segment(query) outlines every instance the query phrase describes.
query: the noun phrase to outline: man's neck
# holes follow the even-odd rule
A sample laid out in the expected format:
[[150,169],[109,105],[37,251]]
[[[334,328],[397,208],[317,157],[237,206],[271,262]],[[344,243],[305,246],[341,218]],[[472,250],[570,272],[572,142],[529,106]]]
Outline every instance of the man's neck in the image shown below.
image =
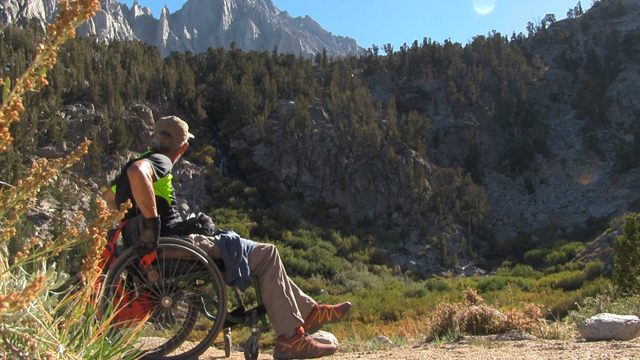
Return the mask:
[[163,155],[164,155],[170,158],[170,159],[174,165],[178,161],[181,156],[180,154],[169,154],[163,153]]

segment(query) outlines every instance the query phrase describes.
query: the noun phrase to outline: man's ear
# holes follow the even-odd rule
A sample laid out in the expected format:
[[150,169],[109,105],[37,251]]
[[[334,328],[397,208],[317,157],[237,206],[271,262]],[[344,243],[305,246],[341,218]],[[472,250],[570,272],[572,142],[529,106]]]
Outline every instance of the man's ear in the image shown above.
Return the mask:
[[186,151],[189,146],[189,143],[188,142],[186,143],[180,148],[179,153],[181,155],[183,155],[185,151]]

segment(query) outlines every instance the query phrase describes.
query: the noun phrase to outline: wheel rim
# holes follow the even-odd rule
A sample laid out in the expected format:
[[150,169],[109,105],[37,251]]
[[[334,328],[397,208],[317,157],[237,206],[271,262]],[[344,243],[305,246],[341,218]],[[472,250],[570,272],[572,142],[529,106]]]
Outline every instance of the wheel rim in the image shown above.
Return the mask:
[[[154,359],[186,359],[196,357],[208,348],[221,328],[226,312],[226,295],[219,271],[213,266],[209,258],[200,251],[194,250],[192,245],[176,240],[160,244],[156,253],[156,259],[149,268],[145,269],[139,266],[139,257],[131,256],[113,265],[117,268],[113,275],[107,278],[108,294],[126,291],[134,300],[138,300],[148,315],[146,322],[140,325],[142,330],[137,346],[141,350],[147,352],[145,358]],[[206,298],[216,300],[203,305],[202,299]],[[210,318],[200,315],[205,309]],[[126,326],[121,330],[126,331]]]

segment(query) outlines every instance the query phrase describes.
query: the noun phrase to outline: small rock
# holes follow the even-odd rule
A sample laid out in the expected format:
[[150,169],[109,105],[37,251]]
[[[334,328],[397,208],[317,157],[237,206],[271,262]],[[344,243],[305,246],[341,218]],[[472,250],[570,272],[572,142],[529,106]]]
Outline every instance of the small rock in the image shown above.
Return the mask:
[[332,334],[328,332],[323,331],[319,331],[309,336],[310,337],[319,343],[326,344],[331,344],[339,347],[339,343],[336,337]]
[[516,341],[530,340],[534,340],[538,339],[534,336],[528,333],[516,330],[515,330],[504,333],[495,336],[495,339],[501,341]]
[[55,158],[59,158],[60,154],[55,147],[51,146],[44,146],[46,147],[39,148],[38,151],[38,156],[44,158],[50,158],[48,159]]
[[50,215],[43,211],[35,210],[36,209],[29,211],[27,214],[27,218],[38,228],[42,227],[45,224],[51,219]]
[[386,337],[381,335],[379,335],[375,340],[376,342],[384,344],[392,344],[392,341]]

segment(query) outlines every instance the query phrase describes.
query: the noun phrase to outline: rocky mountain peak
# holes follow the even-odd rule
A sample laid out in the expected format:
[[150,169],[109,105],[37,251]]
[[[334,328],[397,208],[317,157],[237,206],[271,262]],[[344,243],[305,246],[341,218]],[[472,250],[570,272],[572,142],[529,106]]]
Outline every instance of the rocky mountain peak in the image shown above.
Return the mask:
[[[173,51],[201,53],[210,48],[229,47],[232,42],[241,50],[272,51],[276,46],[281,53],[301,54],[305,56],[312,56],[326,49],[328,54],[338,56],[361,53],[362,49],[354,39],[333,35],[308,16],[293,18],[286,12],[282,12],[269,0],[223,0],[219,1],[189,0],[181,8],[172,14],[166,6],[162,10],[159,18],[155,18],[148,7],[142,7],[135,0],[130,10],[127,5],[114,0],[101,0],[101,10],[78,30],[79,36],[96,35],[102,40],[130,40],[137,39],[158,47],[164,57]],[[51,22],[57,10],[56,0],[34,0],[25,2],[18,0],[7,0],[0,7],[0,21],[6,24],[21,24],[34,19],[43,22]]]

